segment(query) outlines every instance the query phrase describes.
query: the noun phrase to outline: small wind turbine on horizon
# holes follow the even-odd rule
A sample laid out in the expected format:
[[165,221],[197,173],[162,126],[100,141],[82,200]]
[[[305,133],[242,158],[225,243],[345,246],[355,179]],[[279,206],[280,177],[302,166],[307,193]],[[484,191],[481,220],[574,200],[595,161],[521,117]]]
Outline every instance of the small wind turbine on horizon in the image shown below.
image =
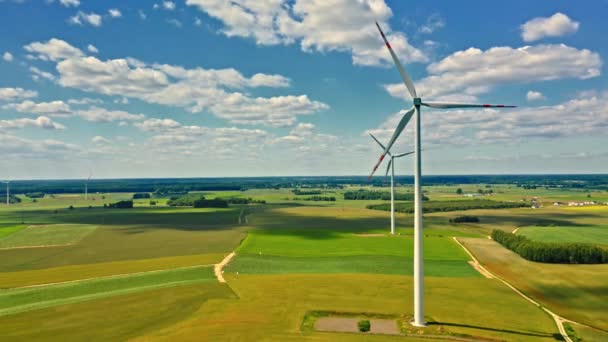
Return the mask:
[[424,310],[423,285],[424,281],[423,262],[423,248],[422,231],[423,227],[422,212],[421,169],[421,119],[420,115],[422,106],[439,109],[466,108],[512,108],[516,106],[481,104],[467,104],[436,102],[423,102],[416,92],[415,86],[395,54],[384,33],[376,21],[376,25],[384,42],[390,53],[393,60],[413,102],[413,106],[408,111],[404,113],[392,136],[369,177],[370,179],[378,167],[383,160],[414,114],[416,119],[414,128],[415,164],[414,170],[415,186],[414,234],[414,320],[410,323],[415,326],[422,327],[426,325],[424,321]]
[[88,198],[88,184],[92,176],[90,172],[89,175],[85,182],[85,200],[89,199]]
[[10,180],[7,180],[2,182],[6,184],[6,205],[10,205]]
[[[394,180],[395,172],[394,167],[395,163],[395,159],[415,153],[413,151],[400,154],[396,155],[391,154],[390,151],[386,153],[391,157],[387,167],[386,176],[391,170],[391,191],[390,189],[391,197],[391,234],[394,235],[395,233],[395,206],[394,202],[395,194],[395,184]],[[373,134],[369,133],[375,142],[384,150],[386,149],[385,147]]]

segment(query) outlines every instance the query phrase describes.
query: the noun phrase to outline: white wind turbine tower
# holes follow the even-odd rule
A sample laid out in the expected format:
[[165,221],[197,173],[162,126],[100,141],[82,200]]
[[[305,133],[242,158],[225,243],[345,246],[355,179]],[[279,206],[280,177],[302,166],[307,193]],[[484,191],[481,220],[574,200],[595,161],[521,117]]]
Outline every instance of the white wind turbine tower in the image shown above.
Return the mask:
[[87,200],[88,196],[88,184],[91,178],[92,177],[90,173],[89,174],[89,175],[85,182],[85,200]]
[[422,106],[439,109],[464,108],[498,108],[515,107],[515,106],[480,104],[466,104],[435,102],[423,102],[421,98],[417,95],[413,82],[405,71],[386,38],[377,21],[376,25],[386,45],[406,87],[413,101],[413,105],[408,111],[404,113],[383,153],[381,155],[370,176],[370,179],[399,136],[415,112],[416,116],[414,129],[415,137],[414,141],[415,151],[415,200],[414,235],[414,318],[412,325],[421,327],[425,326],[424,317],[424,310],[423,287],[424,280],[423,265],[423,244],[422,235],[423,223],[422,219],[421,166],[421,119],[420,114]]
[[4,181],[2,182],[6,184],[6,205],[10,205],[10,180],[6,180],[8,181]]
[[[395,207],[394,203],[395,193],[394,179],[395,173],[394,167],[395,163],[395,159],[398,158],[409,155],[415,152],[409,152],[396,155],[391,154],[389,150],[387,153],[391,158],[387,167],[386,174],[387,176],[390,168],[391,174],[391,191],[390,189],[391,197],[391,234],[394,235],[395,233]],[[370,135],[382,149],[382,151],[386,149],[384,145],[373,135],[370,132]]]

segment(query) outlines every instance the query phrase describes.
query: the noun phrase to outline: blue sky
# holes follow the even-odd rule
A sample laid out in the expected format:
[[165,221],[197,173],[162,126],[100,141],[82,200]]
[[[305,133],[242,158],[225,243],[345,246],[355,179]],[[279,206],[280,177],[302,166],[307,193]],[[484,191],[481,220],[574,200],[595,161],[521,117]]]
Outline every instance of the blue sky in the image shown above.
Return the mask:
[[[178,1],[0,0],[0,155],[0,177],[13,179],[86,177],[90,171],[97,178],[316,175],[360,175],[369,173],[380,152],[368,135],[370,131],[386,142],[400,117],[399,110],[409,107],[406,92],[373,23],[378,20],[423,97],[427,99],[519,105],[513,110],[423,111],[423,174],[605,173],[608,166],[608,84],[604,68],[608,47],[605,43],[606,23],[601,13],[608,13],[608,1],[472,1],[284,0],[261,1],[184,0]],[[408,127],[396,145],[396,150],[411,150],[413,135]],[[412,161],[404,157],[396,172],[411,175]]]

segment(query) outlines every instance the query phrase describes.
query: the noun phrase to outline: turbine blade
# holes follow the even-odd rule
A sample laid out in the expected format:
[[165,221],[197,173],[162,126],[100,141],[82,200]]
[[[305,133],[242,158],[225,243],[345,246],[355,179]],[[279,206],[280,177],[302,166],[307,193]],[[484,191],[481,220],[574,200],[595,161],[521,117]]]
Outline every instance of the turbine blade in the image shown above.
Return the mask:
[[497,104],[499,105],[485,104],[469,104],[455,103],[433,102],[422,102],[421,105],[432,108],[444,109],[459,108],[514,108],[517,106]]
[[369,133],[369,134],[382,149],[385,150],[385,147],[373,134]]
[[397,158],[409,155],[414,153],[414,151],[410,151],[412,152],[403,153],[398,155],[393,156],[396,158]]
[[405,113],[396,128],[389,142],[380,157],[377,163],[374,167],[373,170],[368,178],[371,179],[373,175],[382,161],[389,152],[391,148],[395,142],[410,120],[412,116],[416,109],[417,108],[413,107]]
[[396,55],[388,41],[384,33],[376,21],[376,25],[384,41],[399,72],[412,98],[412,99],[417,98],[416,90],[412,81],[408,74],[406,72]]
[[391,165],[393,161],[391,157],[391,160],[389,160],[389,163],[388,163],[385,176],[388,176],[388,174],[390,170]]

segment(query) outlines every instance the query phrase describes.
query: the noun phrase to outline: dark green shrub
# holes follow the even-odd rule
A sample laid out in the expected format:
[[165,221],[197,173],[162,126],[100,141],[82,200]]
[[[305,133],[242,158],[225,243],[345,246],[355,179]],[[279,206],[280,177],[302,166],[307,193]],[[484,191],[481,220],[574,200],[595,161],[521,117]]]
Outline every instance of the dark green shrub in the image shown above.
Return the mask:
[[120,209],[133,208],[133,201],[131,200],[125,200],[121,201],[117,201],[119,202],[109,204],[109,208],[116,208]]
[[358,321],[357,325],[360,332],[369,332],[371,328],[371,324],[369,320],[362,320]]
[[[510,208],[525,207],[529,205],[519,202],[505,202],[480,199],[475,199],[473,200],[441,201],[429,201],[423,204],[423,213],[441,212],[456,211],[476,209],[493,209]],[[395,211],[403,213],[414,213],[414,202],[402,202],[395,204]],[[367,208],[370,209],[390,211],[390,203],[382,203],[384,204],[368,205]]]
[[476,223],[480,222],[479,218],[475,216],[474,216],[462,215],[464,216],[460,216],[450,219],[449,222],[454,223]]
[[151,197],[150,193],[134,193],[132,198],[135,199],[146,199],[151,198]]

